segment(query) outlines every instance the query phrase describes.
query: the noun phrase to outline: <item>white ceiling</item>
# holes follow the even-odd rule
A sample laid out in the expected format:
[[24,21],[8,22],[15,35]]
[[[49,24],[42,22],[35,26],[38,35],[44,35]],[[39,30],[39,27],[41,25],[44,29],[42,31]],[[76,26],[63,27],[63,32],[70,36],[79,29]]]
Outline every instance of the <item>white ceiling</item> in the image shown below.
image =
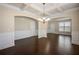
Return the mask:
[[[64,11],[69,9],[79,7],[79,4],[77,3],[47,3],[46,2],[45,7],[46,16],[50,16]],[[42,17],[43,10],[43,6],[44,7],[42,3],[9,3],[7,4],[18,8],[22,10],[24,10],[34,14],[37,16]]]

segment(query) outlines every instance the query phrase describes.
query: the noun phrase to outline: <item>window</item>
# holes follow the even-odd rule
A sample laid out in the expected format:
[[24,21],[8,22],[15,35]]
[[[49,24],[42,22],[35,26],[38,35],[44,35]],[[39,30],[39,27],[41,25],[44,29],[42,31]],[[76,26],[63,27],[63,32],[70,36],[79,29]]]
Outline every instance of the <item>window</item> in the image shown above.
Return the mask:
[[59,31],[64,32],[70,32],[71,24],[70,26],[70,21],[66,21],[62,22],[59,22]]

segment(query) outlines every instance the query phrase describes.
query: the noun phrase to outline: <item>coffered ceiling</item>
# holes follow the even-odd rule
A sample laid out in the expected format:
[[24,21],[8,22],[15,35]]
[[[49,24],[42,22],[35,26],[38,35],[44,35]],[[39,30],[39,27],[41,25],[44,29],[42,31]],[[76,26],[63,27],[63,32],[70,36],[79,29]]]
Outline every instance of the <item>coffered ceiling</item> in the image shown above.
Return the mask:
[[[79,7],[79,4],[77,3],[46,3],[45,6],[45,10],[46,16],[50,16],[55,14],[60,13],[66,10],[73,8]],[[18,8],[22,11],[26,11],[31,13],[39,17],[42,17],[43,10],[43,6],[44,7],[42,3],[7,3],[8,5]]]

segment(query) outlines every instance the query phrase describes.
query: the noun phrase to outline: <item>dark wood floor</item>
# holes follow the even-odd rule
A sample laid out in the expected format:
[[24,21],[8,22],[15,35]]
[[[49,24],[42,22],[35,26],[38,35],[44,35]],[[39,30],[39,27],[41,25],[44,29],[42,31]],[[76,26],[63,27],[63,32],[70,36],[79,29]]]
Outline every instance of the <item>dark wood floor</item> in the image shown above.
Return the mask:
[[43,38],[39,39],[36,37],[32,37],[28,38],[15,41],[15,46],[10,48],[5,49],[0,51],[0,55],[74,55],[72,54],[76,55],[79,54],[79,46],[77,45],[72,45],[71,42],[71,36],[60,35],[54,34],[48,34],[48,38]]

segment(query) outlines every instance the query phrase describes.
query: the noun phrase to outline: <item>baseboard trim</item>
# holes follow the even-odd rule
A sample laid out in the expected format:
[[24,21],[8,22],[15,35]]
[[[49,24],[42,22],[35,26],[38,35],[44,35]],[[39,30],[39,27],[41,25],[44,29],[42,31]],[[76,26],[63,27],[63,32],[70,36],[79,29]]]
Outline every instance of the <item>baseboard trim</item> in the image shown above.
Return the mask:
[[16,44],[12,45],[11,46],[0,49],[1,50],[7,49],[15,46],[15,45]]
[[16,41],[20,40],[29,38],[34,37],[38,37],[37,34],[36,36],[32,36],[24,38],[18,39],[14,41]]

